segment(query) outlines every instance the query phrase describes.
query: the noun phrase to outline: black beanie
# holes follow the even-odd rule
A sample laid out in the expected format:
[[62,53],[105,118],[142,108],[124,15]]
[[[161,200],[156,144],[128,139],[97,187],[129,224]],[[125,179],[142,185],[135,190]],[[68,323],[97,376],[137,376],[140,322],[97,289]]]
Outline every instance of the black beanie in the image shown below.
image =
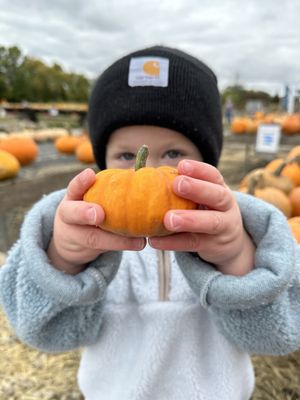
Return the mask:
[[100,169],[106,169],[105,161],[106,145],[112,132],[121,127],[133,125],[152,125],[172,129],[182,134],[192,141],[199,150],[205,162],[217,166],[222,147],[222,116],[220,99],[216,77],[209,67],[197,59],[179,50],[160,46],[156,46],[131,53],[115,62],[100,75],[92,91],[89,102],[88,120],[90,136],[96,161]]

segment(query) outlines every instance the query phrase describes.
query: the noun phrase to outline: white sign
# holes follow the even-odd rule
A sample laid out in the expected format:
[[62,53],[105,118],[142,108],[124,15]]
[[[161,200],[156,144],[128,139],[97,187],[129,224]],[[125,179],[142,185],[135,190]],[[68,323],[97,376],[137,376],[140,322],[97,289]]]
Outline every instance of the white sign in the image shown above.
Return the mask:
[[281,135],[281,129],[280,125],[274,124],[261,124],[258,128],[257,132],[256,143],[256,152],[273,153],[277,153],[280,141]]

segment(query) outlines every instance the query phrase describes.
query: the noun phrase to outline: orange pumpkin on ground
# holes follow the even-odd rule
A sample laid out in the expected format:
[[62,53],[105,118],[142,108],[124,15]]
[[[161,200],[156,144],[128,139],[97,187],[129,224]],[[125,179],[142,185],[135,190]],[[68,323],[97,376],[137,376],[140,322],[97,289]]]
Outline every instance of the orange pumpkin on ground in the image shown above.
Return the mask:
[[37,158],[38,154],[38,146],[32,138],[26,137],[8,137],[0,141],[0,149],[8,152],[17,158],[21,165],[27,165],[33,162]]
[[[287,176],[293,182],[295,186],[300,186],[300,167],[295,161],[294,163],[286,165],[283,169],[281,173],[282,176]],[[280,158],[276,159],[275,159],[268,163],[265,167],[268,171],[273,172],[276,170],[276,169],[284,160]]]
[[292,210],[291,203],[287,194],[286,194],[281,190],[275,187],[267,186],[269,187],[260,187],[260,182],[262,178],[262,174],[256,173],[250,179],[247,186],[244,186],[238,190],[242,191],[241,192],[250,194],[273,205],[283,212],[284,215],[288,218],[290,218],[292,214]]
[[109,169],[101,171],[96,175],[96,181],[92,187],[84,194],[84,201],[96,203],[102,206],[105,212],[105,219],[100,227],[105,230],[127,236],[140,237],[163,236],[171,233],[164,226],[163,221],[165,213],[169,210],[174,209],[181,209],[188,210],[198,208],[194,202],[182,198],[176,195],[172,188],[173,181],[178,175],[177,169],[167,166],[156,168],[145,167],[148,151],[147,146],[143,146],[139,151],[137,155],[136,166],[135,170],[131,169]]
[[280,174],[276,175],[264,168],[257,168],[248,172],[242,179],[239,186],[241,189],[245,186],[248,187],[250,181],[253,177],[257,179],[257,183],[256,188],[261,189],[267,187],[274,187],[281,190],[286,194],[289,194],[294,187],[295,187],[292,181],[287,177]]
[[287,221],[291,229],[293,235],[297,242],[300,244],[300,217],[293,217],[289,219]]
[[242,134],[246,133],[247,129],[247,119],[243,117],[238,117],[234,118],[231,124],[230,129],[233,134]]
[[[254,193],[253,194],[255,197],[265,201],[273,205],[277,208],[282,211],[284,215],[288,218],[290,218],[292,214],[292,209],[290,201],[288,197],[285,193],[278,189],[274,187],[266,187],[262,189],[255,189]],[[247,189],[245,187],[239,190],[242,192],[247,193]]]
[[299,133],[300,133],[300,115],[298,114],[290,114],[292,115],[288,115],[284,120],[282,124],[282,129],[283,133],[289,135],[293,135]]
[[300,186],[296,186],[289,194],[289,198],[291,203],[292,209],[292,216],[300,216]]
[[0,150],[0,180],[11,178],[17,175],[20,169],[20,164],[17,158],[10,153],[4,150]]
[[76,150],[77,147],[87,139],[88,138],[80,136],[64,135],[66,136],[62,136],[55,140],[54,145],[57,151],[64,154],[74,154]]
[[88,164],[93,163],[95,163],[95,159],[93,151],[91,142],[88,140],[85,141],[77,146],[75,153],[76,157],[80,162]]

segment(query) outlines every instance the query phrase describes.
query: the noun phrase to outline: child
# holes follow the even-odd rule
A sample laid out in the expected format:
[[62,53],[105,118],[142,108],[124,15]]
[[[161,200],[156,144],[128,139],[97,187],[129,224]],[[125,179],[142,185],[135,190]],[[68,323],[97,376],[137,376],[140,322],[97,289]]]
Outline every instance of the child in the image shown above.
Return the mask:
[[222,119],[220,101],[215,75],[207,66],[191,56],[178,50],[157,46],[127,55],[110,66],[99,78],[90,97],[89,112],[89,129],[96,159],[100,168],[131,168],[138,148],[147,143],[150,151],[148,166],[178,165],[179,174],[172,189],[179,195],[199,203],[198,210],[166,212],[164,224],[173,234],[165,237],[147,239],[123,237],[96,228],[106,216],[99,205],[83,202],[83,193],[95,182],[95,173],[89,168],[70,181],[67,189],[48,195],[35,205],[25,218],[19,241],[14,245],[0,274],[1,302],[19,338],[33,347],[54,353],[84,346],[78,378],[81,390],[87,400],[111,399],[138,400],[197,400],[235,400],[250,399],[255,380],[248,353],[283,354],[297,350],[300,344],[300,250],[291,235],[284,216],[274,207],[247,195],[230,191],[216,168],[222,147]]

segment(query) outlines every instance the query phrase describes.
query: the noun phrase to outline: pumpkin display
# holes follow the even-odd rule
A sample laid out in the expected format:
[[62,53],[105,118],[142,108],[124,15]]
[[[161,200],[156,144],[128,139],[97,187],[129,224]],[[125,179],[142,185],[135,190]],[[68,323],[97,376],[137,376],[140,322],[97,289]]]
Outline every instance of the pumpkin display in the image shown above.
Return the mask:
[[297,242],[300,244],[300,217],[298,216],[290,218],[287,221],[289,225],[293,235]]
[[177,169],[169,166],[163,166],[156,168],[146,167],[146,161],[148,154],[148,147],[143,145],[138,153],[136,159],[135,169],[109,169],[101,171],[96,175],[96,181],[88,190],[84,196],[84,201],[96,203],[102,206],[105,212],[105,219],[100,227],[105,230],[122,235],[136,237],[140,237],[163,236],[171,233],[164,226],[163,221],[165,213],[169,210],[174,209],[181,209],[188,210],[198,208],[195,203],[177,196],[173,191],[172,186],[174,180],[178,175]]
[[292,216],[300,216],[300,186],[296,186],[289,194],[289,198],[291,203],[292,209]]
[[[293,182],[295,186],[300,186],[300,167],[299,163],[295,161],[290,161],[293,159],[290,159],[289,163],[285,165],[281,172],[281,175],[287,177]],[[285,161],[281,158],[276,158],[268,163],[265,167],[268,171],[273,172]]]
[[0,150],[0,180],[11,178],[17,175],[20,169],[20,164],[17,158],[10,153],[4,150]]
[[85,141],[77,146],[75,153],[77,159],[81,162],[87,164],[94,163],[95,161],[95,159],[93,151],[91,142],[88,140]]
[[247,193],[267,202],[273,205],[283,212],[284,215],[289,219],[292,215],[292,208],[291,203],[288,196],[281,190],[275,187],[269,187],[259,188],[260,175],[256,175],[251,178],[247,187],[245,186],[240,189],[241,192]]
[[87,140],[86,137],[80,136],[65,135],[60,137],[55,140],[54,145],[57,151],[64,154],[74,154],[78,145],[82,143],[83,141]]
[[38,154],[38,147],[34,140],[29,137],[24,137],[20,136],[8,137],[0,141],[0,149],[8,152],[17,158],[22,166],[27,165],[33,162],[37,158]]
[[281,175],[281,167],[284,166],[283,163],[279,163],[276,169],[272,172],[267,169],[263,168],[257,168],[253,170],[246,174],[240,182],[240,188],[247,187],[250,181],[253,177],[257,179],[257,183],[256,188],[261,189],[267,187],[274,187],[283,191],[284,193],[289,194],[295,186],[291,179],[286,176]]

